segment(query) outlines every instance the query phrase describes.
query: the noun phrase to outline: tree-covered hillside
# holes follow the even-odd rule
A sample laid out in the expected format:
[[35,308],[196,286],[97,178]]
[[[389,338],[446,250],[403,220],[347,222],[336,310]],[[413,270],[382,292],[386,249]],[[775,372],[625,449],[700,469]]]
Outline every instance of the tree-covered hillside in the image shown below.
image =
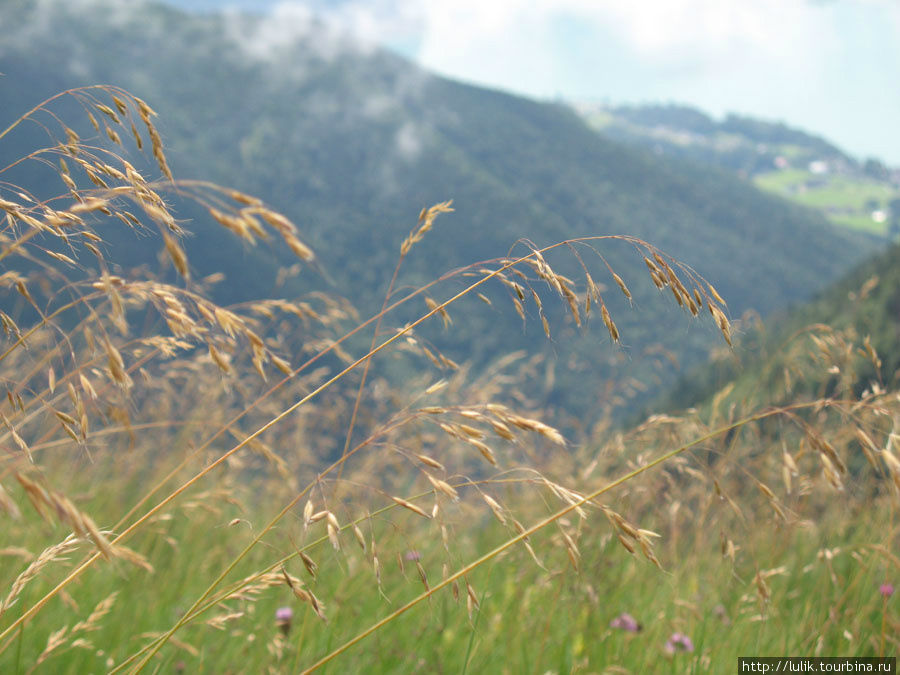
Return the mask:
[[[400,287],[420,284],[456,267],[526,249],[520,240],[542,245],[573,237],[627,233],[647,240],[694,267],[726,297],[733,317],[752,309],[764,315],[810,296],[876,247],[874,240],[834,229],[818,215],[762,193],[725,172],[663,158],[602,138],[567,107],[541,103],[432,76],[397,56],[337,33],[303,13],[248,17],[232,13],[189,15],[155,3],[12,1],[0,6],[0,23],[19,27],[0,42],[1,124],[64,88],[100,82],[124,86],[154,105],[175,174],[184,177],[200,176],[255,194],[299,224],[304,238],[315,248],[324,277],[304,270],[299,281],[277,291],[290,294],[317,288],[348,294],[365,317],[378,311],[402,242],[422,207],[453,198],[456,213],[445,217],[403,265]],[[632,288],[634,312],[604,271],[594,275],[611,288],[605,299],[622,335],[623,348],[613,349],[603,328],[584,334],[572,324],[546,340],[534,305],[524,328],[503,285],[485,291],[495,301],[489,308],[473,304],[448,332],[427,335],[454,360],[486,363],[499,351],[541,342],[551,359],[563,345],[577,355],[558,368],[546,391],[532,393],[584,415],[610,401],[610,387],[619,395],[628,375],[639,377],[628,389],[656,388],[672,377],[640,354],[670,350],[681,363],[697,363],[719,336],[714,326],[694,327],[680,313],[663,309],[639,259],[627,245],[604,244],[598,251]],[[208,223],[204,213],[184,206],[180,212],[193,236],[188,251],[197,276],[224,267],[228,272],[217,293],[224,300],[271,294],[275,280],[244,262],[257,254]],[[42,130],[35,127],[7,140],[7,152],[33,147]],[[555,262],[584,291],[583,271],[568,251]],[[606,269],[596,256],[580,250],[589,267]],[[134,263],[148,256],[141,250],[127,252]],[[565,305],[548,309],[562,319]]]
[[776,314],[764,326],[758,325],[738,338],[737,357],[722,353],[712,362],[684,376],[665,397],[655,402],[655,406],[673,410],[708,403],[716,393],[728,389],[735,399],[784,403],[793,397],[852,394],[857,395],[895,386],[900,375],[900,358],[896,346],[900,340],[900,268],[896,263],[900,245],[895,244],[886,251],[859,265],[838,282],[830,286],[811,301]]

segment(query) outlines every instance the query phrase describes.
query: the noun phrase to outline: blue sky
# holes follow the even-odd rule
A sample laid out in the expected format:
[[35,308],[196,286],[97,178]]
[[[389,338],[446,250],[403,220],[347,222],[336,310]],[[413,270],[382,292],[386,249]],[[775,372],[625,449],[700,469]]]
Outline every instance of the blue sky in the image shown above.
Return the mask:
[[448,76],[538,98],[621,103],[680,103],[693,105],[717,117],[731,112],[784,122],[821,135],[859,158],[873,156],[900,166],[900,0],[331,0],[279,2],[272,0],[168,0],[175,5],[237,6],[247,10],[269,8],[288,22],[302,4],[366,40],[392,48],[429,69]]

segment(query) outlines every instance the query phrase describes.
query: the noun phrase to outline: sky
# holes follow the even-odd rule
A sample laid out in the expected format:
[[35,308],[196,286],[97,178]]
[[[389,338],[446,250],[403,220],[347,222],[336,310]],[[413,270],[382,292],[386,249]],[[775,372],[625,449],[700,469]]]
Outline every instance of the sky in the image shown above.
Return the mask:
[[274,11],[287,21],[304,4],[330,21],[372,43],[389,47],[428,69],[453,78],[536,98],[613,104],[670,103],[692,105],[718,118],[730,112],[779,121],[824,137],[858,158],[876,157],[896,167],[900,161],[900,0],[289,0],[167,0],[180,7],[233,7],[256,11]]

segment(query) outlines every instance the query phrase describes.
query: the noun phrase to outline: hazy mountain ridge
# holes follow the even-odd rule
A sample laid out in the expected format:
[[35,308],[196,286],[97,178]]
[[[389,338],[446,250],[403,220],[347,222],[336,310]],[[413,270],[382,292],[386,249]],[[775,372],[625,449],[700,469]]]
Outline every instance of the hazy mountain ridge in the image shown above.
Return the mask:
[[652,147],[658,154],[670,154],[703,160],[750,175],[774,169],[776,159],[783,149],[790,147],[797,162],[819,160],[844,163],[848,168],[859,166],[859,162],[827,140],[787,125],[734,114],[727,115],[720,121],[693,107],[678,104],[614,105],[579,103],[573,106],[591,124],[613,138]]
[[[602,138],[565,106],[540,103],[435,77],[392,54],[329,31],[307,13],[281,15],[280,20],[234,14],[187,15],[163,6],[96,2],[69,4],[45,0],[36,4],[17,2],[0,7],[0,21],[27,26],[27,38],[0,44],[6,116],[17,114],[60,89],[99,81],[132,89],[156,108],[176,176],[209,178],[259,196],[294,219],[340,290],[350,293],[366,315],[379,305],[399,248],[422,206],[453,198],[457,213],[446,216],[406,263],[404,283],[422,283],[447,269],[503,255],[523,236],[542,246],[568,237],[616,233],[639,235],[680,258],[716,284],[736,316],[753,307],[764,314],[808,297],[876,246],[875,241],[835,230],[811,213],[762,194],[727,173],[654,156]],[[702,358],[717,333],[711,329],[690,330],[681,315],[666,309],[627,246],[601,251],[630,284],[640,311],[632,311],[616,292],[606,298],[628,346],[625,353],[610,348],[602,327],[583,339],[571,325],[556,330],[552,344],[545,341],[535,312],[525,329],[508,304],[468,315],[447,334],[432,337],[454,357],[484,360],[501,351],[541,343],[550,353],[572,349],[583,358],[574,380],[558,377],[563,389],[591,373],[590,384],[576,394],[591,405],[606,379],[617,379],[608,361],[626,361],[660,338],[688,364]],[[201,274],[227,264],[225,289],[266,291],[271,285],[258,265],[245,280],[236,264],[253,254],[190,211],[190,258]],[[575,275],[579,271],[570,258],[558,264]]]
[[893,237],[900,234],[900,169],[888,167],[875,158],[857,160],[826,140],[780,123],[731,114],[719,121],[694,108],[678,105],[613,106],[576,103],[575,108],[591,126],[610,138],[649,149],[659,155],[671,156],[731,170],[760,188],[817,210],[837,224]]

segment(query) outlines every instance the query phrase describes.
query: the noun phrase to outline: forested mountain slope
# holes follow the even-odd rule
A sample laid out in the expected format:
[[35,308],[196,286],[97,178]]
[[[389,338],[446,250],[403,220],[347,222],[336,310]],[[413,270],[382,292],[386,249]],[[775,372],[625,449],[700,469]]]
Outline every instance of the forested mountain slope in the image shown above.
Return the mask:
[[[0,24],[17,27],[0,41],[1,126],[60,89],[101,82],[126,87],[156,108],[174,174],[207,178],[258,196],[293,219],[316,252],[325,277],[308,271],[278,293],[299,293],[318,287],[350,297],[365,317],[377,312],[403,241],[422,207],[453,198],[456,213],[444,216],[404,264],[400,285],[417,285],[458,266],[506,255],[522,239],[539,246],[588,235],[631,234],[645,239],[688,264],[716,285],[736,317],[751,308],[764,315],[811,296],[879,245],[876,240],[834,228],[816,214],[760,192],[726,172],[664,158],[602,138],[565,106],[542,103],[433,76],[395,55],[346,37],[303,13],[250,17],[233,13],[189,15],[162,5],[114,2],[14,1],[0,5]],[[610,291],[605,300],[619,327],[624,347],[612,348],[603,326],[586,334],[567,321],[564,301],[547,308],[555,332],[548,342],[533,307],[524,328],[501,286],[486,290],[495,301],[490,308],[475,303],[454,311],[451,330],[428,335],[455,360],[485,363],[508,350],[529,347],[565,357],[549,390],[535,393],[582,415],[608,402],[609,387],[635,374],[642,382],[636,389],[661,386],[671,377],[642,355],[658,343],[687,365],[703,359],[719,332],[711,325],[697,326],[659,300],[640,259],[629,246],[609,241],[597,249],[630,286],[636,307],[632,311],[595,255],[584,260]],[[197,275],[227,267],[219,298],[237,300],[273,293],[276,266],[259,264],[269,252],[248,249],[187,205],[184,224],[193,234],[187,248]],[[38,127],[3,139],[5,156],[18,156],[46,138]],[[569,251],[552,259],[584,289],[583,273]],[[124,261],[154,263],[154,247],[128,251]],[[393,321],[408,321],[410,310]]]

